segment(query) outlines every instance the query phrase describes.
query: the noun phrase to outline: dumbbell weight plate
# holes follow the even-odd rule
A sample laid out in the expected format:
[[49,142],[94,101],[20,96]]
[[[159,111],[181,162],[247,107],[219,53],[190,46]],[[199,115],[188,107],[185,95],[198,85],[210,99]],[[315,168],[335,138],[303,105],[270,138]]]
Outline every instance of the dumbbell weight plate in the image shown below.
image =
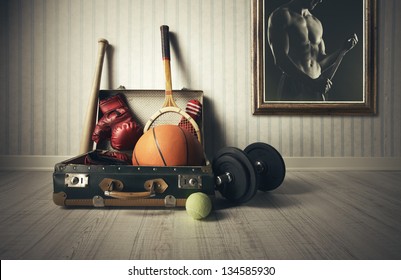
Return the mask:
[[275,148],[270,145],[265,143],[257,142],[250,145],[246,147],[244,151],[250,159],[252,163],[255,168],[257,176],[257,188],[262,191],[270,191],[275,189],[280,186],[284,179],[286,171],[285,163],[281,155]]
[[242,150],[232,147],[225,147],[220,150],[215,157],[212,163],[213,172],[215,176],[223,175],[229,173],[231,178],[231,182],[224,182],[220,185],[217,186],[217,190],[227,199],[236,203],[244,203],[250,200],[255,194],[257,190],[256,183],[256,174],[251,162],[247,156]]

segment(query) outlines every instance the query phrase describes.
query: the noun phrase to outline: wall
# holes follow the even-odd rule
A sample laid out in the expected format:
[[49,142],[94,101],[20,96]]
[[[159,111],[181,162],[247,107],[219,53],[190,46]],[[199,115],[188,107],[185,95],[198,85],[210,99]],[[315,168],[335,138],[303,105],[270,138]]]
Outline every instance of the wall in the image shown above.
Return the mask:
[[253,116],[251,110],[250,20],[251,0],[118,0],[114,1],[86,0],[14,0],[1,1],[0,7],[0,60],[0,129],[0,154],[5,167],[9,158],[24,160],[47,157],[57,160],[61,157],[67,158],[78,153],[80,133],[92,79],[98,38],[103,37],[109,40],[111,47],[108,51],[101,88],[115,88],[121,85],[134,89],[164,89],[164,80],[160,49],[159,25],[168,24],[177,42],[172,50],[172,66],[173,88],[178,89],[183,87],[203,90],[209,104],[205,116],[208,155],[211,155],[222,146],[229,145],[244,148],[247,144],[257,141],[270,143],[279,150],[289,163],[296,167],[308,161],[317,168],[322,162],[312,160],[335,159],[338,166],[362,163],[366,160],[388,159],[387,165],[391,166],[401,158],[401,87],[399,75],[401,68],[400,46],[401,42],[401,2],[394,0],[379,0],[378,101],[378,115],[365,117],[317,116]]

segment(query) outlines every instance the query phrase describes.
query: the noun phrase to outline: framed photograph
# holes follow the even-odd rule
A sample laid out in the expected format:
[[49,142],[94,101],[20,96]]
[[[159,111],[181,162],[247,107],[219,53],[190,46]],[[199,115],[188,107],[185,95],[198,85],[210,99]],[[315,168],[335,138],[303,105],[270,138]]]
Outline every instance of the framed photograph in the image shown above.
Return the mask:
[[376,113],[377,78],[377,14],[377,0],[252,0],[252,82],[253,114],[315,114],[364,115]]

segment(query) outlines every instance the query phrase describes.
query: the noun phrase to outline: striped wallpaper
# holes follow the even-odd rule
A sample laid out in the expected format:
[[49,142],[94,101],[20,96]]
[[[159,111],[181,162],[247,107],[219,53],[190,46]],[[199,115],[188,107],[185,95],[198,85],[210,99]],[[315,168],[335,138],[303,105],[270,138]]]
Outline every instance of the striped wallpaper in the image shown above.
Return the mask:
[[74,155],[78,153],[80,134],[92,78],[97,48],[97,39],[104,36],[110,43],[102,78],[102,88],[115,88],[122,85],[132,89],[164,89],[164,78],[161,60],[159,25],[168,24],[173,33],[172,64],[173,88],[178,89],[183,87],[203,90],[206,98],[205,126],[206,146],[209,155],[226,144],[243,148],[248,144],[257,141],[267,142],[275,147],[286,157],[401,157],[401,50],[401,0],[379,0],[378,101],[378,114],[374,116],[355,117],[327,116],[253,116],[251,110],[251,40],[250,36],[251,0],[16,0],[1,0],[0,5],[0,155]]

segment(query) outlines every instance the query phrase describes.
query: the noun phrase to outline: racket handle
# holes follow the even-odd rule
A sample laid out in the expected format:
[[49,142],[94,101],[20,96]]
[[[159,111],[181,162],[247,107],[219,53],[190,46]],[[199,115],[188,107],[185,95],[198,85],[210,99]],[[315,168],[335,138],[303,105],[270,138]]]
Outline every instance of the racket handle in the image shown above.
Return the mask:
[[170,51],[169,30],[169,26],[165,25],[163,25],[160,27],[161,35],[162,53],[163,60],[170,60]]
[[169,32],[169,28],[167,25],[163,25],[160,27],[161,35],[162,55],[164,67],[165,77],[165,91],[166,99],[164,105],[165,106],[176,106],[175,103],[172,98],[172,80],[171,76],[170,55],[170,49]]

